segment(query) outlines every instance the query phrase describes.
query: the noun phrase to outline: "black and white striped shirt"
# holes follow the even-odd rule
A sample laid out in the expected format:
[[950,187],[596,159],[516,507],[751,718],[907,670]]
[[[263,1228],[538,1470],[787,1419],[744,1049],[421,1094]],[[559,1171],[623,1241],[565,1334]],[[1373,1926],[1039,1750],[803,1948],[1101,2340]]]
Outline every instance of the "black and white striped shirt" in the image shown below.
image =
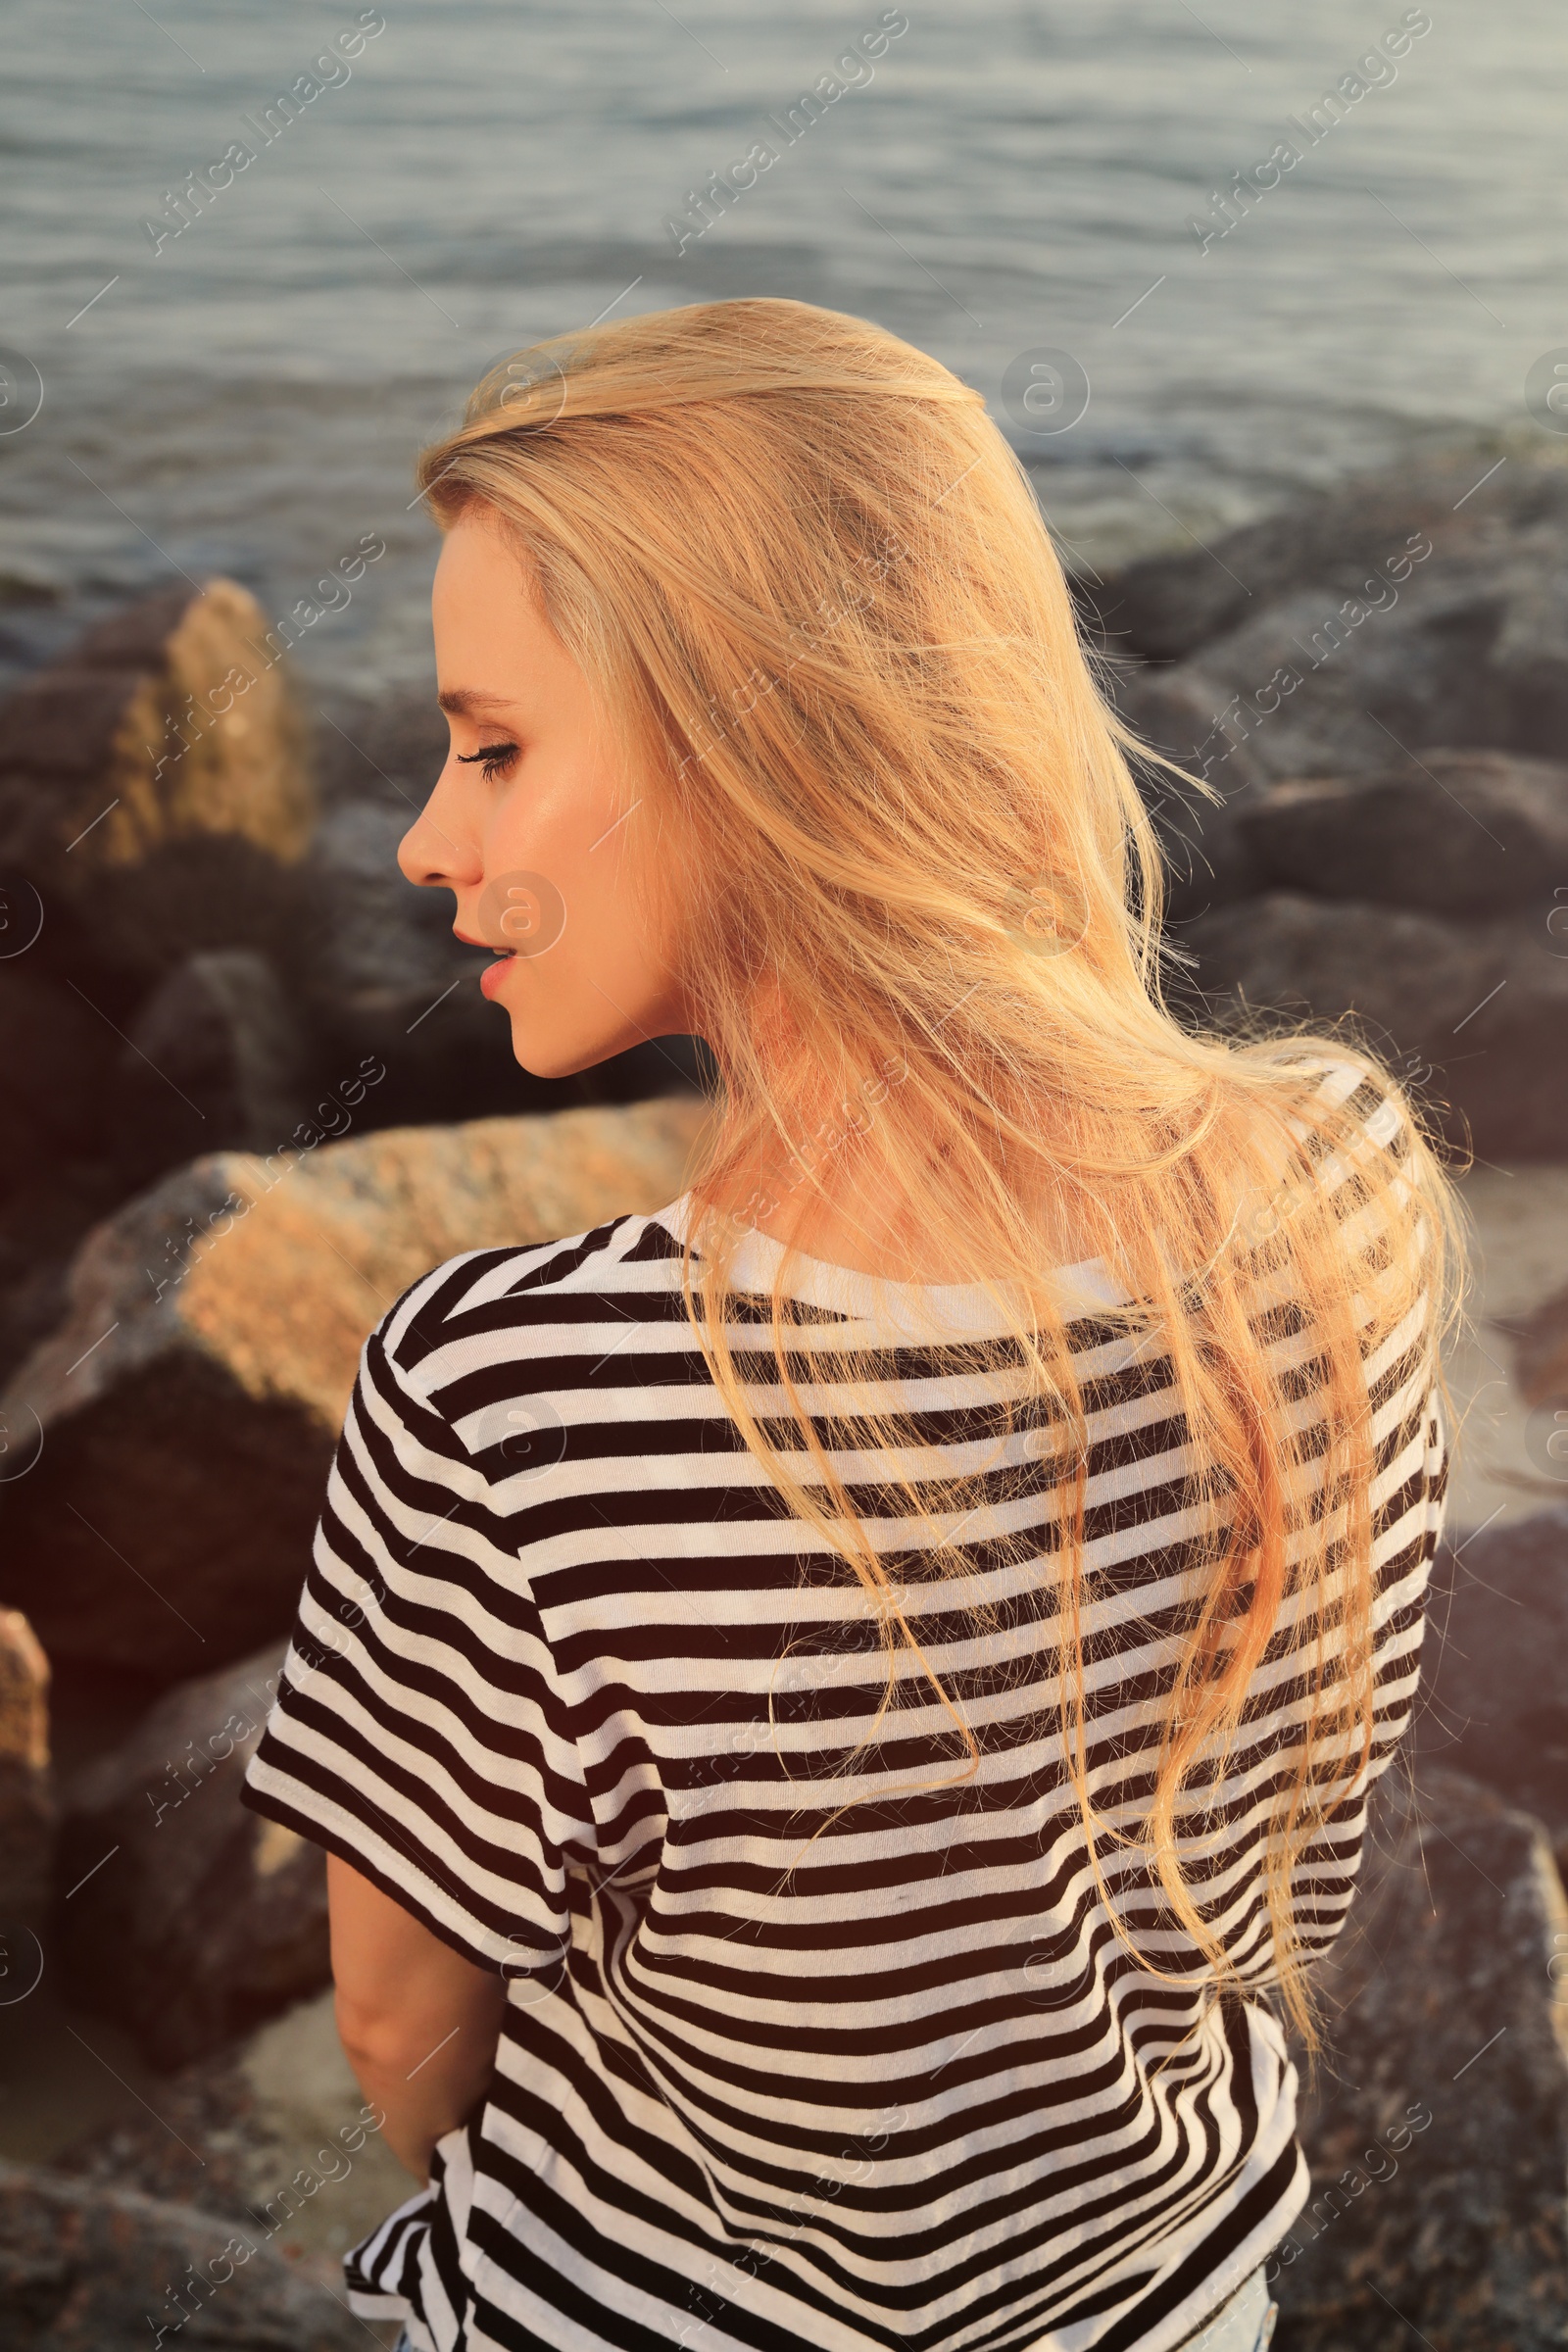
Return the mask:
[[[563,1241],[455,1258],[416,1284],[368,1340],[339,1446],[292,1648],[270,1727],[248,1773],[247,1802],[341,1855],[457,1950],[511,1980],[490,2092],[441,2144],[421,2190],[348,2258],[354,2307],[404,2320],[417,2352],[1166,2352],[1214,2310],[1283,2235],[1308,2195],[1286,2045],[1263,2002],[1191,1987],[1138,1968],[1110,1928],[1103,1894],[1151,1917],[1147,1882],[1114,1844],[1098,1892],[1053,1710],[1028,1676],[1050,1590],[1017,1620],[1006,1673],[968,1605],[987,1596],[983,1519],[963,1538],[975,1584],[904,1589],[931,1663],[984,1732],[979,1772],[959,1779],[948,1718],[912,1670],[868,1748],[846,1774],[882,1696],[881,1643],[857,1581],[795,1516],[749,1452],[710,1379],[680,1299],[679,1248],[691,1198]],[[1147,1806],[1155,1721],[1197,1585],[1182,1408],[1156,1345],[1102,1318],[1121,1295],[1099,1259],[1062,1271],[1091,1441],[1084,1558],[1092,1783],[1102,1816],[1133,1823]],[[1446,1462],[1424,1306],[1367,1362],[1379,1468],[1373,1494],[1378,1732],[1371,1764],[1296,1880],[1304,1940],[1325,1947],[1353,1890],[1367,1786],[1390,1760],[1416,1688],[1427,1570],[1440,1533]],[[1007,1376],[954,1369],[960,1337],[1000,1329],[981,1290],[884,1285],[805,1260],[793,1291],[851,1369],[857,1349],[897,1338],[902,1402],[949,1474],[993,1459],[986,1401]],[[1221,1817],[1227,1826],[1208,1894],[1259,1987],[1270,1972],[1257,1831],[1281,1755],[1300,1740],[1304,1635],[1290,1604],[1254,1677]],[[741,1370],[780,1412],[763,1309],[730,1329]],[[908,1546],[871,1462],[851,1483],[881,1546]],[[753,1235],[736,1269],[765,1294],[779,1246]],[[1305,1335],[1272,1343],[1299,1365],[1309,1426],[1313,1356]],[[1387,1143],[1397,1114],[1380,1105],[1367,1130]]]

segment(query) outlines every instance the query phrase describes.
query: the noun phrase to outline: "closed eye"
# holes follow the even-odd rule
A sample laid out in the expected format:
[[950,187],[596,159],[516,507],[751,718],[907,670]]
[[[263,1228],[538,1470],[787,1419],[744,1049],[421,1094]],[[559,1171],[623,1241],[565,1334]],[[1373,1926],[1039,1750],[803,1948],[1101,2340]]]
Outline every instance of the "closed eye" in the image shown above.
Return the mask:
[[519,747],[514,742],[501,742],[482,747],[473,755],[457,755],[460,763],[470,764],[483,763],[483,774],[486,781],[492,781],[505,772],[516,758]]

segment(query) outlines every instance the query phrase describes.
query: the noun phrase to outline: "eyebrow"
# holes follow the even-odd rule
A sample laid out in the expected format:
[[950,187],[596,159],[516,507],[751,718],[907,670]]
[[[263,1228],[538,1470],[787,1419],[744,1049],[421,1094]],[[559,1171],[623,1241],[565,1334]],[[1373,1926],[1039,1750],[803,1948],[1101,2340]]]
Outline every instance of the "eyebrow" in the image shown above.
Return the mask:
[[459,688],[439,693],[437,699],[439,709],[449,715],[474,717],[502,713],[516,707],[506,698],[476,690]]

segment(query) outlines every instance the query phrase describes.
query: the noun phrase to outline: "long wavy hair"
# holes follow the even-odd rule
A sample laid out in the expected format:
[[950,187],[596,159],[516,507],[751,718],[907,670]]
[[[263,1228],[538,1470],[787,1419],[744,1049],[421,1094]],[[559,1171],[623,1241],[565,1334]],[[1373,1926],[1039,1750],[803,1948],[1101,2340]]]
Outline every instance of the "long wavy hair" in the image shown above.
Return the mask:
[[[1305,1736],[1287,1774],[1264,1779],[1261,1852],[1275,1982],[1309,2049],[1318,2035],[1292,1908],[1292,1870],[1364,1772],[1373,1740],[1371,1411],[1363,1360],[1387,1341],[1431,1349],[1459,1306],[1460,1228],[1452,1186],[1417,1109],[1366,1046],[1343,1029],[1205,1030],[1172,1008],[1161,941],[1161,855],[1129,762],[1145,754],[1112,710],[1025,472],[975,393],[935,361],[865,321],[787,300],[735,300],[640,317],[544,343],[486,375],[458,429],[422,455],[417,479],[443,528],[476,500],[514,535],[556,631],[593,683],[619,740],[649,909],[680,907],[682,968],[722,1082],[691,1177],[682,1289],[697,1340],[743,1439],[790,1506],[861,1584],[884,1645],[885,1688],[858,1760],[896,1707],[904,1740],[921,1725],[937,1786],[979,1774],[984,1740],[920,1635],[934,1576],[986,1592],[981,1626],[1002,1633],[1013,1592],[1035,1629],[1054,1627],[1046,1686],[1106,1916],[1144,1967],[1174,1982],[1238,1985],[1236,1919],[1202,1884],[1250,1686],[1284,1610],[1309,1624]],[[1187,1426],[1186,1606],[1152,1703],[1152,1795],[1141,1821],[1099,1806],[1084,1682],[1086,1416],[1048,1237],[1062,1206],[1085,1258],[1102,1258],[1126,1304],[1096,1310],[1168,1361]],[[898,1396],[892,1352],[861,1354],[854,1415],[824,1410],[810,1320],[791,1305],[792,1264],[855,1153],[921,1237],[932,1281],[978,1284],[997,1305],[1002,1337],[964,1341],[964,1361],[1002,1374],[989,1469],[942,1479]],[[736,1299],[735,1250],[781,1196],[757,1194],[760,1166],[786,1170],[796,1216],[762,1307]],[[1161,1934],[1141,1936],[1109,1887],[1103,1854],[1121,1847],[1168,1905]],[[884,1447],[893,1516],[860,1514],[842,1468],[862,1446]],[[1177,1921],[1202,1958],[1196,1974],[1162,1967]],[[1322,1370],[1310,1428],[1298,1410],[1303,1356]],[[1310,1338],[1275,1362],[1282,1313]]]

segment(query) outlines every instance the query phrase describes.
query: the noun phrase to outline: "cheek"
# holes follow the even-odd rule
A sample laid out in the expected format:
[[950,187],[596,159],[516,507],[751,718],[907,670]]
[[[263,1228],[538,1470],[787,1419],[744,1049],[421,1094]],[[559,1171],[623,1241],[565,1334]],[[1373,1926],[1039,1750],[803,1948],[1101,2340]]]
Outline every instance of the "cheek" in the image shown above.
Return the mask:
[[481,813],[482,845],[487,882],[508,873],[526,872],[542,875],[564,898],[574,899],[603,858],[604,851],[590,856],[591,846],[613,816],[599,818],[595,796],[582,791],[571,776],[552,775],[541,764],[524,759],[514,779],[508,787],[484,786],[487,803]]
[[[520,894],[520,902],[539,906],[539,939],[559,936],[560,954],[552,941],[547,963],[553,972],[626,976],[637,973],[649,959],[651,917],[638,878],[637,859],[647,855],[651,834],[647,805],[629,808],[626,797],[592,779],[545,781],[524,766],[516,788],[494,806],[484,841],[485,896]],[[541,953],[541,978],[548,976]]]

